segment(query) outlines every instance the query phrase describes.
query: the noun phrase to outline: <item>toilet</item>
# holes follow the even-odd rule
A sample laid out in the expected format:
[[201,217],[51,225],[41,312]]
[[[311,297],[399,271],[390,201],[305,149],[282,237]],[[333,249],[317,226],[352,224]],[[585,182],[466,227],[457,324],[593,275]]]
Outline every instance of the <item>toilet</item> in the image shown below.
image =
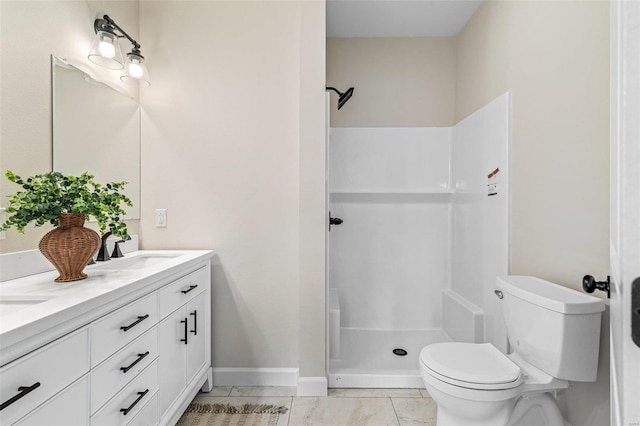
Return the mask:
[[419,362],[421,373],[426,389],[437,405],[437,426],[567,426],[555,401],[555,391],[569,387],[569,381],[595,381],[597,372],[601,315],[605,305],[602,300],[538,278],[526,276],[497,277],[495,294],[499,299],[511,352],[506,356],[490,343],[479,344],[454,342],[432,344],[422,349]]

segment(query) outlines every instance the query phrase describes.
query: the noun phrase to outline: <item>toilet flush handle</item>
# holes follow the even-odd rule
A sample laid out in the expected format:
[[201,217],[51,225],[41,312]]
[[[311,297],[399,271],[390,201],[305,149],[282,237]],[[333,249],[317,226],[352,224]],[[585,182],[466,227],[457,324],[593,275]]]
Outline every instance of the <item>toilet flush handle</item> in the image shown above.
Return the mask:
[[503,299],[504,295],[503,297],[503,292],[499,290],[494,290],[494,292],[499,299]]

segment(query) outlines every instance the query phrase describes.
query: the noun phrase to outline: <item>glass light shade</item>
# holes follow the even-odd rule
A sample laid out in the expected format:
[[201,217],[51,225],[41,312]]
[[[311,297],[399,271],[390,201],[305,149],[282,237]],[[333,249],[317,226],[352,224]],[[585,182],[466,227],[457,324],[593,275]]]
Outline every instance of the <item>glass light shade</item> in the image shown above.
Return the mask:
[[124,68],[124,63],[118,39],[116,35],[107,31],[98,31],[94,39],[90,53],[88,55],[88,59],[94,63],[107,68],[116,70],[120,70]]
[[144,57],[132,52],[127,54],[127,60],[125,69],[128,73],[120,77],[121,81],[129,85],[133,85],[141,87],[146,87],[150,86],[148,70],[144,61]]

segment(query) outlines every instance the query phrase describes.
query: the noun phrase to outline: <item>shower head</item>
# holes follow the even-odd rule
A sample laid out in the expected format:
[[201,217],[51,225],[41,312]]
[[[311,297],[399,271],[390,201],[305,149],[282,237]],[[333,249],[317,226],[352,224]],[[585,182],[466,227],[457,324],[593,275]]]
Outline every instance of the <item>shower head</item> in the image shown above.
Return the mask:
[[350,99],[353,93],[354,89],[355,88],[351,87],[348,90],[339,96],[338,105],[338,110]]
[[332,87],[326,87],[326,90],[331,90],[336,92],[339,96],[337,109],[340,110],[343,105],[350,99],[353,93],[354,89],[353,87],[350,87],[347,91],[343,93]]

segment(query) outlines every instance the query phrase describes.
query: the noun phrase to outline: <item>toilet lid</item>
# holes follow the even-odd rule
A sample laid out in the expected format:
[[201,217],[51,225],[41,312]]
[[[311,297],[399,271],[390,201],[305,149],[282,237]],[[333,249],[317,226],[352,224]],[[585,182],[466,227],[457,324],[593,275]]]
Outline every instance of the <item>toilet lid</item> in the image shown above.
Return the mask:
[[436,376],[442,380],[461,386],[478,389],[504,389],[518,386],[522,381],[520,368],[491,344],[476,344],[451,342],[434,344],[425,347],[420,354],[421,363]]

